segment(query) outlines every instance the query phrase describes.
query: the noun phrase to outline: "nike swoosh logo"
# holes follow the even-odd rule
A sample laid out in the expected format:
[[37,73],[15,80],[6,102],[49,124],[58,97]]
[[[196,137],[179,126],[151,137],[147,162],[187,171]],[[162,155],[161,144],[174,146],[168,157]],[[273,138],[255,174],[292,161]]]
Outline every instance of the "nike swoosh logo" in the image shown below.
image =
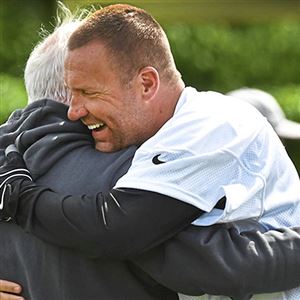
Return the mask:
[[162,154],[157,154],[159,155],[154,156],[152,160],[153,164],[157,165],[160,164],[165,163],[165,161],[161,161],[159,158],[159,156]]

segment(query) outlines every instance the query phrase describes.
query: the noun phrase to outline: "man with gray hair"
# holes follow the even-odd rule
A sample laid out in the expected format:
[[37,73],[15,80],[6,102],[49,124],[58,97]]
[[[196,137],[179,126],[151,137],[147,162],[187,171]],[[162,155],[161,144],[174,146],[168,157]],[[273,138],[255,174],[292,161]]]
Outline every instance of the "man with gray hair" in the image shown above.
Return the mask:
[[63,65],[67,50],[67,44],[68,40],[67,37],[77,28],[80,23],[80,19],[71,21],[66,18],[63,23],[55,28],[54,32],[35,47],[27,61],[24,74],[24,78],[28,99],[28,104],[40,99],[54,99],[59,102],[67,104],[70,101],[71,97],[70,91],[66,88],[64,82],[58,79],[63,78],[63,71],[64,73]]
[[[13,222],[1,222],[0,277],[20,282],[24,288],[24,296],[28,299],[138,299],[177,299],[176,291],[191,294],[212,293],[238,297],[250,293],[275,291],[294,287],[300,283],[300,279],[297,271],[300,261],[297,257],[297,251],[300,247],[300,238],[296,231],[286,230],[263,233],[255,230],[262,228],[258,225],[251,231],[239,233],[232,224],[201,227],[190,226],[184,230],[189,225],[190,220],[181,216],[196,210],[178,201],[165,199],[166,203],[154,203],[147,201],[132,203],[127,212],[131,214],[131,208],[139,212],[139,206],[145,206],[150,220],[140,220],[141,226],[146,225],[150,228],[143,227],[145,238],[140,241],[133,238],[131,248],[117,249],[119,257],[115,258],[109,253],[99,253],[91,247],[100,243],[96,235],[92,241],[82,235],[81,240],[74,242],[72,250],[51,245],[26,234]],[[25,72],[26,87],[31,103],[26,109],[15,112],[0,129],[1,158],[3,158],[5,147],[17,139],[16,143],[23,153],[26,164],[34,178],[39,184],[49,186],[52,190],[66,194],[80,195],[85,192],[92,193],[111,190],[118,178],[127,171],[136,148],[133,146],[115,153],[105,154],[94,150],[94,144],[87,129],[79,122],[71,122],[66,119],[67,106],[50,100],[38,100],[46,98],[68,103],[69,94],[62,83],[62,67],[65,50],[65,43],[69,35],[77,26],[76,21],[60,26],[34,50],[28,61]],[[168,215],[184,224],[167,230]],[[123,208],[116,205],[115,209],[117,218],[121,218],[124,213]],[[154,243],[142,246],[149,235],[154,236]],[[2,299],[21,299],[17,296],[1,294]],[[267,278],[263,277],[270,267],[274,272]],[[106,221],[111,222],[111,212],[106,210]],[[167,217],[162,224],[159,218],[161,214]],[[88,212],[93,216],[98,210]],[[49,239],[54,245],[58,241]],[[39,61],[40,54],[46,55]],[[152,224],[155,217],[158,224]],[[280,271],[289,270],[287,274]]]

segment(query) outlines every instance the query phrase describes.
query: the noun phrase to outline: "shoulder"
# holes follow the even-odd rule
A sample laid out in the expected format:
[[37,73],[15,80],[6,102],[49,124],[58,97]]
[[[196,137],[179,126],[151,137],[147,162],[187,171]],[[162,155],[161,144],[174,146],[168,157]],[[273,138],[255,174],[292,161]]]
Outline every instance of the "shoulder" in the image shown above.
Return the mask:
[[246,144],[255,138],[265,124],[264,118],[256,111],[252,107],[239,102],[232,98],[216,92],[211,91],[207,92],[199,92],[192,88],[186,88],[183,92],[176,107],[173,117],[164,124],[164,125],[152,138],[145,142],[141,149],[147,148],[149,151],[158,147],[166,149],[174,150],[175,152],[184,150],[192,153],[209,152],[227,148],[239,141],[244,141],[248,140]]

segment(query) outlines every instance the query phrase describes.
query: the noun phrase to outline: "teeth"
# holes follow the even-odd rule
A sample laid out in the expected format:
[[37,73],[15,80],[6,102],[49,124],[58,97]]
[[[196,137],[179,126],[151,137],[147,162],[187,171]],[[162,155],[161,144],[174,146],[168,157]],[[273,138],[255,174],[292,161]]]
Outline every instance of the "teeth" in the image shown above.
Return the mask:
[[87,125],[87,126],[89,130],[92,130],[100,128],[104,126],[104,123],[99,123],[95,124]]

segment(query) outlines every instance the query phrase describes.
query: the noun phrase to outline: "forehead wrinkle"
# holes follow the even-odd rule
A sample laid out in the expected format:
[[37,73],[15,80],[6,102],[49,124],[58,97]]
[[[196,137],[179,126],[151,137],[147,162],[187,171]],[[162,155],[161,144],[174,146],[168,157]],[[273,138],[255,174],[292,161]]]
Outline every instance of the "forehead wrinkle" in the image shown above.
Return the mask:
[[100,86],[100,87],[106,84],[107,83],[112,82],[112,74],[103,68],[101,64],[100,63],[96,63],[84,57],[85,58],[79,59],[71,59],[74,60],[66,64],[65,69],[65,73],[68,73],[68,77],[72,77],[80,80],[87,81],[98,87]]

